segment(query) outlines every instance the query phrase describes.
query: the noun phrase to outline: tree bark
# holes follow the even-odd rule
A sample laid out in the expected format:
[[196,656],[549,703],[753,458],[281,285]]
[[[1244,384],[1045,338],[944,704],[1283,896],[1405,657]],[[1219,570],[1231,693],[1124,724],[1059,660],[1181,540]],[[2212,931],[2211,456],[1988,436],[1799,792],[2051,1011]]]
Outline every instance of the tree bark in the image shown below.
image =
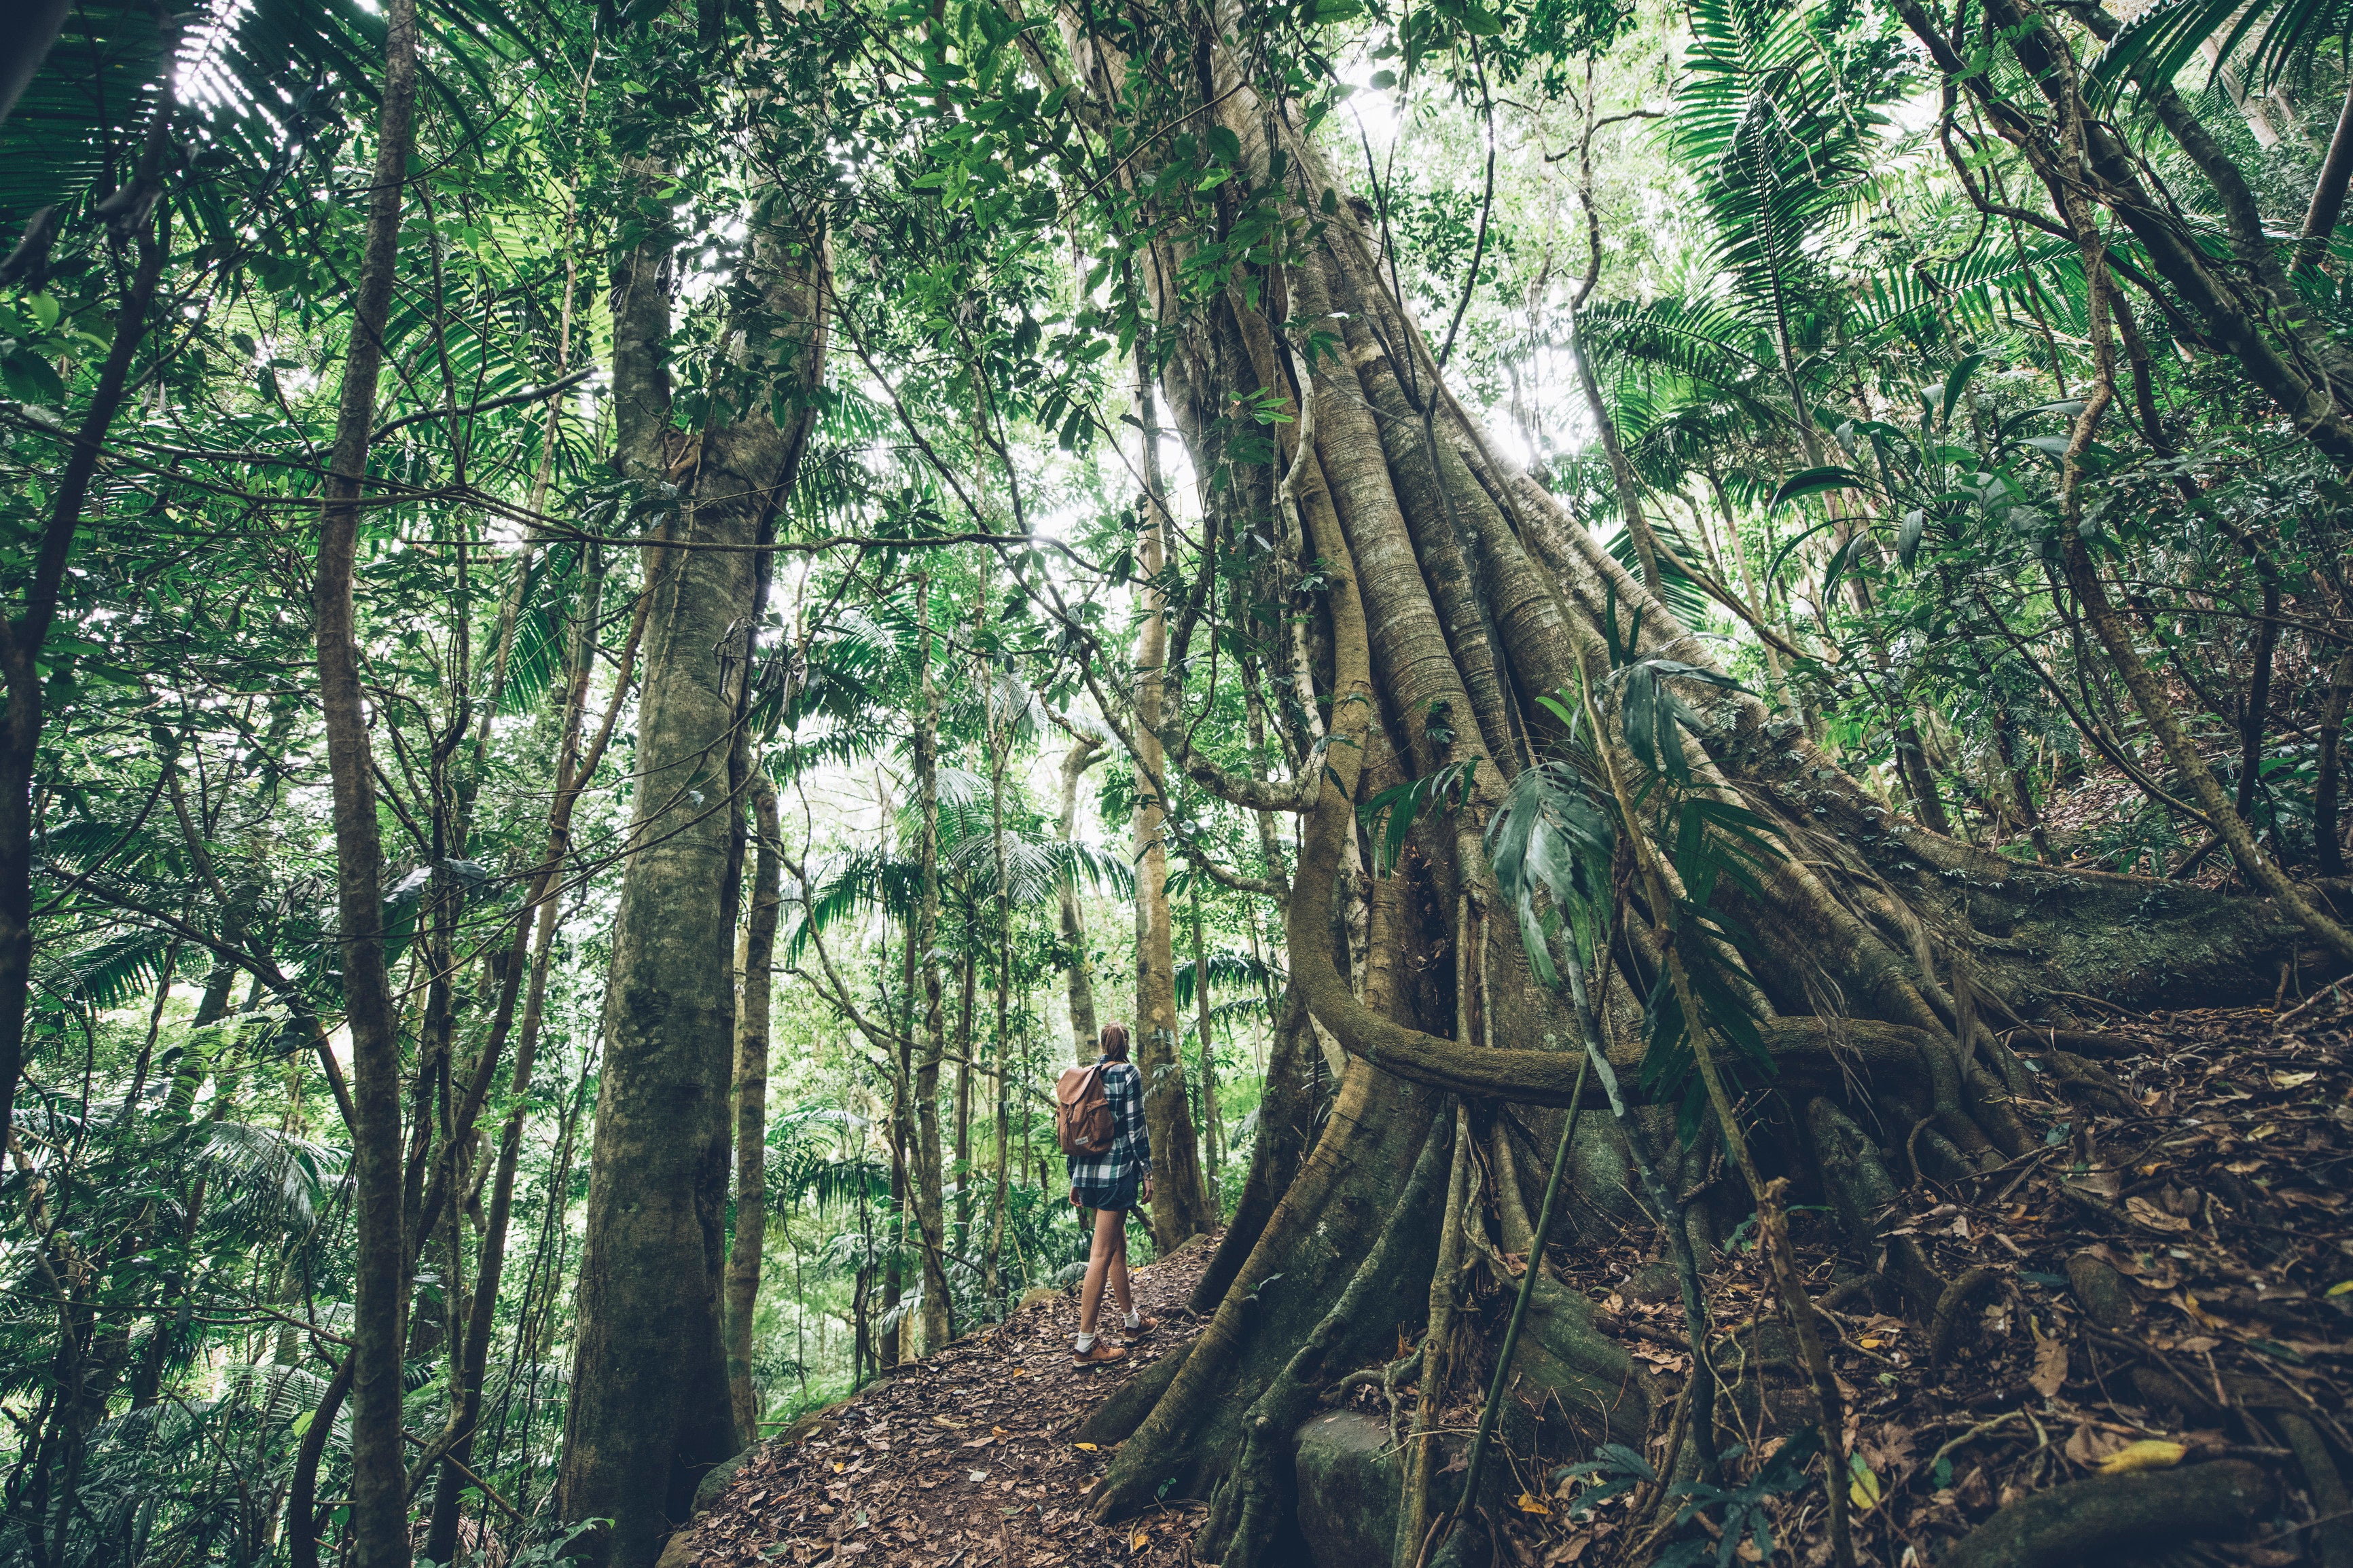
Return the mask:
[[2323,876],[2342,877],[2347,871],[2338,826],[2343,730],[2349,700],[2353,700],[2353,648],[2348,648],[2333,667],[2319,731],[2317,769],[2314,804],[2316,866]]
[[780,900],[779,826],[776,793],[764,773],[754,774],[751,786],[757,842],[754,888],[745,938],[735,1049],[735,1205],[733,1237],[725,1274],[725,1352],[731,1399],[740,1442],[748,1445],[758,1440],[759,1405],[752,1379],[753,1326],[767,1222],[765,1170],[772,968]]
[[[135,268],[117,316],[114,337],[56,484],[26,589],[24,607],[12,618],[0,612],[0,688],[5,688],[5,712],[0,712],[0,1149],[12,1124],[14,1094],[20,1079],[34,949],[32,886],[33,778],[38,761],[47,684],[39,669],[40,654],[58,609],[69,562],[104,440],[125,397],[132,364],[146,329],[169,248],[168,216],[159,216],[137,238]],[[140,161],[138,179],[161,180],[173,104],[168,76]]]
[[915,580],[921,624],[918,677],[919,702],[913,749],[919,829],[920,910],[913,936],[922,984],[923,1029],[912,1087],[913,1160],[908,1176],[910,1204],[916,1220],[923,1280],[913,1354],[923,1355],[944,1345],[952,1336],[953,1314],[945,1262],[941,1131],[939,1124],[939,1076],[946,1048],[942,973],[935,956],[940,912],[940,825],[937,781],[939,694],[933,678],[928,576],[919,573]]
[[2341,219],[2349,183],[2353,184],[2353,82],[2348,82],[2348,91],[2300,230],[2297,258],[2298,268],[2316,268],[2325,257],[2331,238]]
[[[1145,1109],[1154,1167],[1151,1226],[1155,1245],[1164,1254],[1215,1226],[1217,1212],[1203,1183],[1185,1075],[1175,1002],[1172,917],[1167,897],[1166,806],[1153,781],[1167,778],[1159,734],[1167,640],[1166,607],[1161,592],[1148,582],[1139,592],[1145,611],[1135,658],[1137,798],[1133,822],[1135,941],[1134,1056],[1145,1085]],[[1138,384],[1145,432],[1142,446],[1145,489],[1139,564],[1148,581],[1164,570],[1168,519],[1157,454],[1158,434],[1149,379],[1140,374]]]
[[442,1465],[428,1525],[426,1555],[431,1563],[450,1563],[457,1549],[459,1509],[478,1425],[525,1123],[556,920],[555,879],[570,845],[570,823],[580,793],[599,766],[628,690],[640,623],[633,622],[611,699],[597,732],[582,755],[579,742],[596,658],[595,629],[601,605],[602,563],[591,568],[575,617],[546,845],[518,922],[515,945],[509,952],[485,1053],[493,1059],[512,1020],[519,986],[523,990],[523,1004],[509,1092],[514,1100],[501,1130],[480,1245],[474,1295],[461,1345],[448,1442],[449,1461]]
[[[1060,931],[1068,959],[1066,967],[1068,1006],[1075,1061],[1083,1066],[1094,1058],[1099,1033],[1092,987],[1092,968],[1075,873],[1064,876],[1058,887]],[[1090,735],[1075,739],[1061,765],[1062,788],[1059,836],[1065,844],[1074,844],[1079,785],[1085,772],[1109,754],[1101,742]]]
[[418,37],[415,0],[387,0],[385,64],[365,240],[339,400],[335,446],[322,509],[313,609],[332,788],[344,1010],[353,1054],[353,1173],[355,1194],[351,1512],[354,1568],[404,1568],[410,1559],[401,1430],[403,1324],[408,1281],[400,1137],[401,1048],[384,947],[380,840],[353,586],[365,479],[411,153]]
[[1005,795],[1011,744],[1010,717],[997,712],[998,694],[991,691],[987,742],[991,763],[991,834],[993,873],[993,1161],[988,1240],[985,1258],[985,1289],[1002,1307],[1007,1296],[1002,1281],[1000,1258],[1007,1205],[1008,1152],[1010,1129],[1008,1088],[1012,1058],[1009,1017],[1013,945],[1013,910],[1007,860]]
[[1218,1108],[1216,1067],[1212,1032],[1208,971],[1198,877],[1189,888],[1190,932],[1194,970],[1194,983],[1202,1094],[1202,1117],[1205,1132],[1203,1164],[1206,1183],[1215,1206],[1221,1209],[1219,1177],[1221,1146],[1221,1131]]
[[956,1058],[952,1102],[952,1180],[955,1198],[954,1236],[961,1247],[969,1224],[970,1178],[970,1140],[978,953],[969,938],[975,911],[967,901],[963,912],[968,938],[962,958],[959,1020],[956,1037]]

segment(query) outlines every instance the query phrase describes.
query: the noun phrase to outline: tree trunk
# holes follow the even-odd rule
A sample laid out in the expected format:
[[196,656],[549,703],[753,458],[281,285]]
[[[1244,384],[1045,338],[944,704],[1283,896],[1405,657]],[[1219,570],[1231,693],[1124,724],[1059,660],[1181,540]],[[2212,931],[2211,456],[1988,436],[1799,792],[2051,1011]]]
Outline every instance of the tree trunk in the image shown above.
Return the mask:
[[2316,868],[2324,877],[2345,876],[2346,865],[2338,827],[2343,731],[2349,700],[2353,698],[2353,648],[2348,648],[2333,666],[2319,730],[2317,768],[2314,808],[2314,828]]
[[912,1087],[913,1158],[908,1177],[910,1205],[916,1221],[923,1281],[913,1353],[922,1356],[944,1345],[952,1335],[953,1316],[945,1263],[941,1130],[939,1124],[939,1076],[946,1047],[942,974],[935,955],[940,911],[940,825],[937,779],[939,694],[933,678],[928,578],[919,573],[915,581],[922,626],[918,671],[919,700],[913,751],[919,826],[920,913],[913,936],[922,984],[923,1029]]
[[912,1077],[913,1058],[912,1044],[915,1025],[916,946],[912,921],[902,925],[898,1045],[892,1049],[892,1101],[890,1110],[891,1181],[879,1317],[891,1325],[883,1331],[877,1351],[877,1367],[894,1367],[901,1359],[902,1335],[896,1316],[902,1292],[902,1255],[905,1246],[910,1208],[910,1162],[913,1152]]
[[[38,760],[47,683],[39,667],[42,649],[57,611],[73,544],[109,431],[125,396],[133,359],[144,335],[169,248],[167,202],[138,237],[134,268],[92,396],[57,479],[19,614],[12,618],[0,610],[0,689],[5,689],[5,711],[0,711],[0,1148],[5,1147],[19,1079],[34,952],[32,892],[33,777]],[[136,179],[160,183],[164,175],[174,100],[168,74],[141,156]],[[387,92],[400,65],[388,40]],[[40,36],[46,23],[26,27],[27,37]],[[396,129],[406,137],[406,108]],[[389,110],[379,132],[393,128]],[[374,383],[371,365],[367,387],[372,405]],[[39,63],[35,53],[25,75]]]
[[1643,583],[1655,595],[1663,589],[1657,560],[1658,546],[1642,505],[1640,488],[1582,343],[1581,335],[1571,322],[1570,351],[1583,395],[1604,449],[1620,503],[1620,516],[1636,552]]
[[583,754],[579,742],[596,658],[596,637],[604,574],[601,559],[591,567],[574,616],[546,845],[518,921],[515,946],[508,952],[486,1051],[494,1057],[513,1016],[519,987],[524,997],[509,1091],[513,1102],[501,1131],[482,1228],[474,1295],[460,1349],[449,1433],[449,1461],[441,1468],[427,1531],[426,1555],[431,1563],[450,1563],[458,1545],[459,1501],[469,1483],[463,1468],[470,1464],[501,1282],[538,1038],[544,1016],[544,998],[557,913],[555,880],[570,845],[570,824],[580,793],[598,769],[628,688],[638,628],[634,622],[603,721]]
[[998,713],[999,694],[992,690],[987,740],[991,761],[991,831],[993,870],[993,1156],[988,1242],[985,1258],[985,1286],[989,1296],[1002,1305],[1007,1296],[1002,1283],[1000,1257],[1007,1205],[1007,1158],[1010,1127],[1007,1089],[1011,1066],[1009,1016],[1013,935],[1013,911],[1008,869],[1005,808],[1005,791],[1011,743],[1010,716]]
[[955,1200],[954,1234],[960,1247],[969,1226],[970,1138],[978,955],[970,939],[974,912],[968,903],[964,912],[967,940],[962,959],[957,1056],[952,1100],[953,1180]]
[[[618,1568],[646,1568],[687,1514],[701,1475],[738,1449],[721,1330],[733,1021],[732,863],[737,865],[741,745],[764,567],[776,505],[792,483],[812,420],[810,393],[821,376],[823,272],[819,240],[777,204],[763,205],[745,262],[745,312],[725,342],[736,373],[767,381],[735,421],[687,436],[670,426],[666,361],[670,318],[667,275],[678,237],[664,221],[650,221],[615,268],[612,368],[618,468],[639,484],[681,483],[693,499],[668,524],[665,540],[722,548],[647,551],[646,669],[638,716],[635,803],[603,1017],[605,1040],[576,1310],[575,1360],[555,1509],[562,1519],[611,1518],[610,1562]],[[663,171],[642,163],[633,172],[649,193]]]
[[1212,1033],[1208,972],[1198,877],[1189,887],[1189,911],[1202,1100],[1202,1120],[1206,1136],[1203,1148],[1205,1180],[1215,1207],[1220,1208],[1219,1173],[1221,1151],[1221,1132],[1217,1102],[1217,1079]]
[[[1075,1061],[1082,1065],[1092,1062],[1097,1052],[1098,1026],[1092,987],[1092,970],[1075,871],[1062,877],[1058,886],[1060,931],[1066,955],[1067,995]],[[1090,735],[1075,739],[1061,765],[1062,787],[1059,835],[1064,844],[1074,844],[1079,784],[1085,772],[1109,754],[1101,742]]]
[[400,1139],[401,1057],[382,930],[381,848],[353,587],[364,484],[395,274],[412,138],[418,32],[414,0],[388,0],[385,67],[365,242],[339,402],[335,447],[322,508],[314,590],[314,617],[332,786],[344,1009],[353,1063],[353,1171],[355,1196],[351,1513],[354,1568],[404,1568],[410,1560],[401,1431],[403,1319],[407,1286]]
[[759,1405],[752,1379],[753,1327],[767,1223],[765,1171],[772,970],[780,898],[778,810],[775,788],[763,772],[754,775],[751,785],[757,842],[754,889],[744,943],[735,1052],[735,1208],[733,1238],[725,1275],[724,1344],[731,1398],[740,1441],[747,1446],[759,1438]]
[[[1158,736],[1167,644],[1166,608],[1159,590],[1148,584],[1140,590],[1145,614],[1136,649],[1134,700],[1139,719],[1137,796],[1133,823],[1132,854],[1134,869],[1135,975],[1134,1054],[1144,1082],[1145,1117],[1154,1170],[1151,1226],[1155,1246],[1164,1254],[1215,1226],[1217,1211],[1203,1184],[1185,1075],[1174,994],[1173,931],[1166,889],[1166,805],[1154,780],[1166,780],[1165,759]],[[1168,518],[1158,463],[1158,435],[1149,382],[1139,378],[1145,489],[1139,567],[1148,580],[1165,565]]]
[[2342,216],[2348,184],[2353,184],[2353,82],[2350,82],[2300,229],[2297,260],[2298,269],[2316,268],[2327,252],[2329,241]]

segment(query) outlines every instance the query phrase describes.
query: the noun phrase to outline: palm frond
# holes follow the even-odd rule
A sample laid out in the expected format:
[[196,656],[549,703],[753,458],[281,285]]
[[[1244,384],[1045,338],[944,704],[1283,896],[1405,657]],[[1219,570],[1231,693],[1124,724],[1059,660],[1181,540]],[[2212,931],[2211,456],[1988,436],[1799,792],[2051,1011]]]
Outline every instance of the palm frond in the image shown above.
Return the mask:
[[[1288,982],[1283,972],[1248,953],[1222,951],[1208,953],[1204,967],[1210,988],[1243,984],[1261,993],[1270,982],[1278,988]],[[1175,1004],[1180,1011],[1193,1007],[1198,967],[1188,957],[1175,967]],[[1247,1000],[1244,1005],[1262,1005],[1262,995]]]

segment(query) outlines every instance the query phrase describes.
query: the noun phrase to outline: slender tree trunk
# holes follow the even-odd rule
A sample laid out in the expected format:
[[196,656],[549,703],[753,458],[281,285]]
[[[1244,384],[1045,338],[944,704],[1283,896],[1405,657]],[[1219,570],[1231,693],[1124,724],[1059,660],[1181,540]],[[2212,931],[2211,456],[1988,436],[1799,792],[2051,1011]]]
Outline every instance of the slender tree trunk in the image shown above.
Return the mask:
[[2071,535],[2063,555],[2066,576],[2093,630],[2116,667],[2143,717],[2252,885],[2269,894],[2341,960],[2353,964],[2353,932],[2292,881],[2263,850],[2197,749],[2157,678],[2132,645],[2130,630],[2113,608],[2087,552]]
[[1197,1026],[1202,1088],[1202,1114],[1205,1130],[1204,1165],[1206,1182],[1216,1208],[1222,1209],[1219,1175],[1221,1150],[1221,1130],[1217,1101],[1217,1080],[1209,995],[1209,979],[1198,876],[1195,877],[1189,888],[1190,932],[1193,953]]
[[892,1321],[880,1339],[877,1352],[878,1368],[899,1364],[902,1337],[898,1321],[892,1317],[901,1304],[902,1287],[902,1262],[911,1206],[910,1162],[913,1152],[912,1088],[917,974],[913,922],[902,925],[901,949],[899,1044],[893,1050],[890,1117],[891,1166],[890,1206],[885,1220],[886,1258],[883,1266],[879,1317]]
[[[1166,605],[1157,588],[1142,589],[1145,619],[1137,643],[1135,681],[1138,792],[1133,824],[1135,938],[1134,1056],[1144,1081],[1146,1123],[1153,1156],[1152,1229],[1155,1246],[1165,1254],[1215,1226],[1216,1211],[1201,1179],[1175,1007],[1172,922],[1166,890],[1166,804],[1150,780],[1167,776],[1159,736],[1167,632]],[[1147,579],[1163,571],[1167,519],[1158,459],[1158,440],[1149,374],[1139,377],[1146,495],[1139,563]]]
[[926,1354],[946,1344],[952,1334],[951,1298],[944,1265],[945,1246],[938,1080],[946,1047],[942,974],[934,956],[940,913],[938,761],[939,694],[932,676],[928,578],[919,573],[915,582],[922,620],[918,711],[913,750],[919,828],[920,911],[913,936],[923,990],[923,1031],[912,1088],[914,1156],[909,1175],[910,1197],[919,1235],[923,1284],[914,1354]]
[[[1082,1065],[1093,1060],[1099,1031],[1092,988],[1092,971],[1076,876],[1074,871],[1061,878],[1058,889],[1060,936],[1069,961],[1066,967],[1068,1005],[1075,1061]],[[1065,845],[1074,843],[1079,784],[1085,772],[1109,754],[1100,741],[1087,735],[1074,741],[1061,765],[1062,786],[1059,834]]]
[[994,889],[993,901],[994,1016],[992,1036],[994,1076],[993,1158],[989,1235],[986,1261],[987,1289],[993,1299],[1004,1301],[1000,1256],[1006,1205],[1007,1156],[1010,1132],[1007,1088],[1011,1066],[1008,1025],[1013,913],[1008,871],[1005,812],[1005,789],[1011,742],[1009,720],[992,711],[988,739],[991,760],[991,827]]
[[752,1379],[753,1327],[767,1222],[765,1170],[772,968],[780,900],[779,828],[776,793],[764,773],[756,773],[752,787],[757,843],[753,897],[745,937],[735,1061],[735,1205],[733,1241],[725,1275],[725,1350],[731,1397],[740,1441],[747,1445],[758,1439],[759,1405]]
[[1570,351],[1589,416],[1593,419],[1609,467],[1620,504],[1620,516],[1635,550],[1643,583],[1654,595],[1662,591],[1657,542],[1643,508],[1640,489],[1616,426],[1582,345],[1581,335],[1572,325]]
[[386,0],[385,68],[365,242],[339,402],[336,440],[322,510],[314,585],[314,617],[332,799],[345,1021],[352,1038],[355,1208],[351,1509],[354,1568],[404,1568],[410,1559],[401,1430],[403,1321],[407,1282],[400,1138],[400,1051],[382,931],[381,851],[368,721],[362,688],[353,584],[364,483],[399,242],[417,79],[417,28],[415,0]]
[[2347,870],[2338,825],[2343,729],[2349,700],[2353,696],[2353,648],[2348,648],[2333,668],[2319,731],[2317,769],[2314,806],[2314,829],[2316,868],[2324,877],[2343,877]]
[[[40,654],[58,606],[68,564],[105,438],[124,398],[133,359],[145,332],[170,245],[166,216],[139,235],[134,268],[92,396],[58,478],[26,584],[24,606],[13,618],[0,611],[0,687],[5,687],[5,712],[0,714],[0,1148],[5,1146],[13,1114],[14,1093],[20,1078],[33,953],[31,872],[33,825],[32,784],[43,731],[46,681],[39,669]],[[156,107],[137,176],[145,180],[162,179],[174,100],[167,89]],[[373,400],[373,369],[367,387]]]
[[2261,769],[2278,637],[2281,595],[2276,569],[2256,536],[2234,526],[2228,530],[2248,556],[2258,576],[2263,616],[2257,625],[2249,684],[2241,707],[2239,728],[2242,745],[2234,809],[2242,820],[2253,825],[2255,799],[2261,785]]
[[2316,268],[2327,255],[2329,240],[2341,220],[2349,183],[2353,184],[2353,82],[2348,82],[2348,91],[2301,228],[2297,254],[2297,268]]
[[974,924],[974,912],[968,903],[965,910],[967,941],[961,965],[960,1018],[953,1099],[953,1184],[955,1194],[955,1232],[960,1246],[969,1225],[970,1134],[972,1104],[973,1064],[976,1048],[976,1016],[978,955],[970,939]]

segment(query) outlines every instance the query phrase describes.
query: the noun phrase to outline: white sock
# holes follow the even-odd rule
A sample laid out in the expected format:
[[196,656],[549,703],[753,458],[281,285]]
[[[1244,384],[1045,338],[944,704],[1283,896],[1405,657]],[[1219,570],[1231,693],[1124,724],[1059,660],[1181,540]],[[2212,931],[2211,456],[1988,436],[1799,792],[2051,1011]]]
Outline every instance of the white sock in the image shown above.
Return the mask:
[[1076,1336],[1074,1349],[1082,1353],[1091,1349],[1096,1338],[1095,1334],[1081,1332]]
[[1141,1327],[1142,1316],[1139,1310],[1130,1310],[1124,1314],[1124,1322],[1125,1327],[1132,1330]]

